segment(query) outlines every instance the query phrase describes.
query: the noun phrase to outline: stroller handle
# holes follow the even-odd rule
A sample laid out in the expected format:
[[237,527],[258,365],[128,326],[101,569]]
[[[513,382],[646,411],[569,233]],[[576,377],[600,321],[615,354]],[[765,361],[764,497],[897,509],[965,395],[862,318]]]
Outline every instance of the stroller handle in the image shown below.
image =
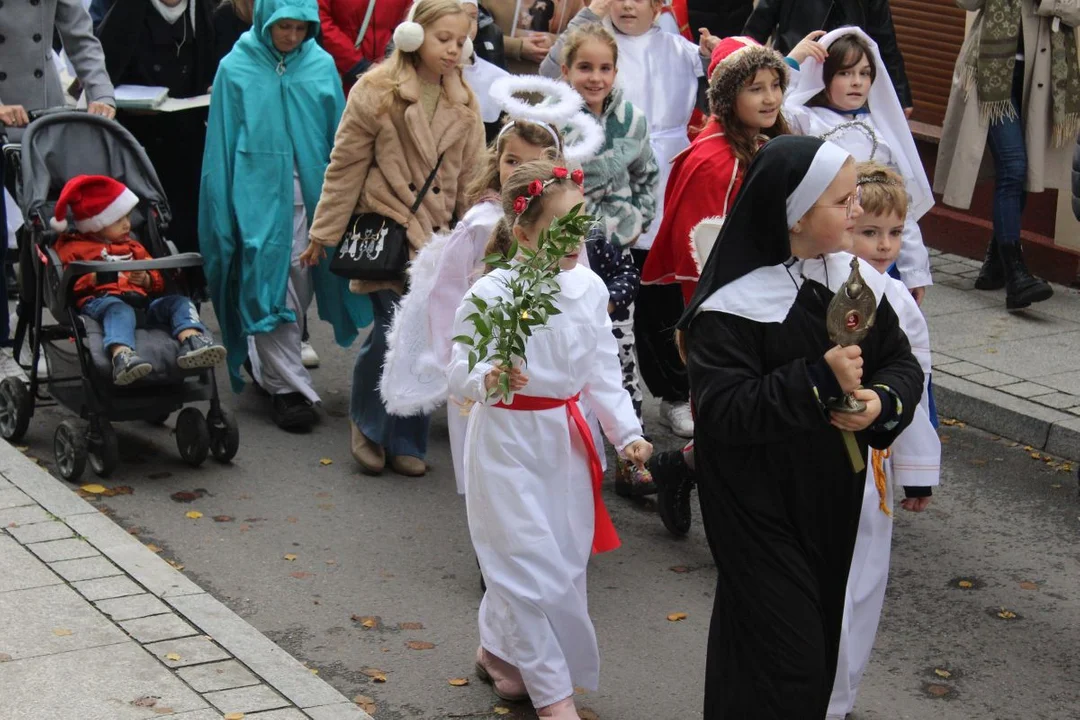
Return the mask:
[[[124,272],[178,269],[203,266],[203,259],[200,253],[182,253],[159,259],[117,262],[95,261],[74,261],[67,265],[60,280],[57,300],[60,307],[67,307],[73,292],[75,282],[82,276],[96,272]],[[59,258],[50,250],[50,262],[57,263]]]

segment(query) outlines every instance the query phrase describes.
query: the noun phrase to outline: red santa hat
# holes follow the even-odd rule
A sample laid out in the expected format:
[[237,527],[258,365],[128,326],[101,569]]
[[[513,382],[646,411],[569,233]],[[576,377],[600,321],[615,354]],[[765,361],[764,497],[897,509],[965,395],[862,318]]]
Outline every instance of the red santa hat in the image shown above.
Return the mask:
[[732,110],[737,94],[746,82],[762,69],[772,69],[776,71],[781,83],[782,89],[786,90],[788,82],[788,67],[780,53],[762,45],[751,37],[734,36],[723,39],[714,49],[708,70],[709,84],[708,97],[710,112],[723,120]]
[[742,36],[732,36],[723,39],[714,49],[708,69],[708,77],[711,78],[717,66],[729,58],[733,57],[735,54],[748,48],[763,47],[756,40],[750,37]]
[[74,216],[76,229],[83,233],[97,232],[127,216],[139,203],[137,196],[121,182],[106,176],[82,175],[73,178],[66,183],[55,206],[54,217],[50,219],[50,224],[55,231],[64,232],[69,228],[67,218],[69,209]]

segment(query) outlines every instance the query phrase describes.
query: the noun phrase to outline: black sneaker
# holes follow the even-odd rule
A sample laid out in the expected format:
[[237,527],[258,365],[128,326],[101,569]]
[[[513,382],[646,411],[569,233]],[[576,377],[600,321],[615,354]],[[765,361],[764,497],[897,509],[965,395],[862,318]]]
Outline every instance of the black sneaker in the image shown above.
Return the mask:
[[209,336],[202,334],[195,334],[184,340],[180,345],[180,350],[177,356],[177,366],[184,370],[215,367],[223,362],[226,356],[226,349],[212,340]]
[[114,384],[118,386],[126,386],[143,378],[152,372],[152,365],[137,355],[133,350],[123,350],[114,355],[112,362]]
[[313,404],[302,393],[293,392],[273,395],[273,405],[272,416],[274,421],[280,428],[290,431],[307,431],[316,423],[316,415]]
[[677,536],[682,536],[689,532],[692,520],[690,504],[690,497],[694,482],[693,472],[686,463],[682,449],[655,454],[650,462],[649,466],[658,489],[657,505],[662,522],[669,532]]

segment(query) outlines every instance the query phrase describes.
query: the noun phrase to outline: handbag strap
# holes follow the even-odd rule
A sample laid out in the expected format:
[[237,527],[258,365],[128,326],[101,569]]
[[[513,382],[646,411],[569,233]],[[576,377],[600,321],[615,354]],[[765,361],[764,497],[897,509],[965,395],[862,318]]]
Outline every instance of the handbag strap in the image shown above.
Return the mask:
[[356,40],[354,47],[358,50],[365,37],[375,8],[376,0],[369,0],[364,19]]
[[415,215],[428,191],[435,177],[442,162],[444,154],[440,154],[435,166],[427,178],[423,186],[418,194],[415,202],[409,213]]

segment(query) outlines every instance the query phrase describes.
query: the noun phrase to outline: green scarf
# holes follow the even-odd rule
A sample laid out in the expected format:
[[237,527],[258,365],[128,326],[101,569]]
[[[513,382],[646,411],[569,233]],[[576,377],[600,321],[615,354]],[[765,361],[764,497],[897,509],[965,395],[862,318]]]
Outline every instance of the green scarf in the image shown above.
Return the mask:
[[[965,86],[969,94],[975,88],[982,119],[991,124],[1017,118],[1017,111],[1012,102],[1012,88],[1018,43],[1022,30],[1022,0],[986,0],[980,18],[980,25],[965,58]],[[1075,37],[1071,27],[1062,26],[1060,30],[1051,32],[1051,82],[1053,134],[1053,144],[1058,147],[1074,140],[1080,130],[1080,71],[1078,67]]]

